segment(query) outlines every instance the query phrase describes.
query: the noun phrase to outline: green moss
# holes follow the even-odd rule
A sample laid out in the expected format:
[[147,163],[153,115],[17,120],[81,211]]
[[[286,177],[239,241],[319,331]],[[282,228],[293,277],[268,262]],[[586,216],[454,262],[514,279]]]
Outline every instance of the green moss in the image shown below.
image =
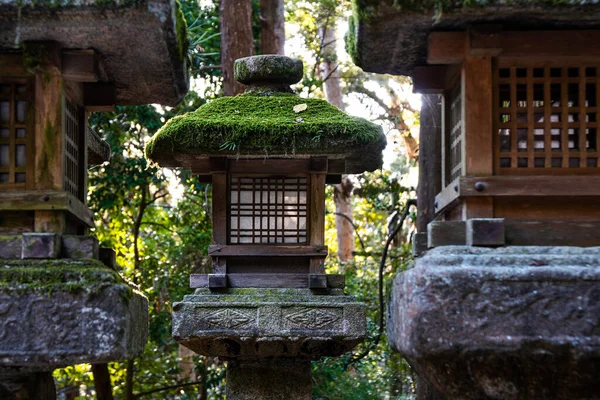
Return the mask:
[[123,298],[130,299],[134,289],[125,283],[118,273],[110,269],[97,260],[2,260],[0,264],[0,291],[7,293],[41,293],[48,294],[56,291],[72,293],[99,293],[108,286],[119,287]]
[[181,61],[186,57],[188,50],[189,44],[189,40],[187,34],[187,23],[179,1],[177,0],[175,1],[176,33],[177,35],[178,53]]
[[[380,127],[361,118],[349,116],[324,100],[300,98],[292,94],[282,93],[262,94],[248,93],[234,97],[222,97],[203,106],[194,112],[173,118],[151,139],[146,148],[147,157],[154,160],[157,155],[173,153],[212,154],[341,154],[363,150],[365,145],[378,145],[386,142]],[[300,104],[307,104],[306,110],[296,113],[293,108]]]

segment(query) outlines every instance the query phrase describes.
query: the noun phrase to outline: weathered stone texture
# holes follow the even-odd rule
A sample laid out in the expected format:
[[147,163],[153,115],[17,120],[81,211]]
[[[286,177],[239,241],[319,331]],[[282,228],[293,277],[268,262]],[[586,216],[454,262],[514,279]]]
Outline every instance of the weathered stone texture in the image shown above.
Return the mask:
[[194,295],[185,296],[184,301],[174,305],[173,320],[173,335],[178,342],[200,354],[227,358],[254,359],[265,357],[295,357],[316,359],[323,356],[336,356],[350,350],[364,339],[366,332],[364,304],[356,302],[352,297],[340,295],[312,295],[308,290],[288,289],[263,290],[259,289],[230,289],[228,294],[216,294],[204,289],[198,289]]
[[122,284],[107,285],[96,293],[70,293],[68,283],[63,290],[56,289],[50,293],[23,292],[16,296],[11,292],[0,290],[0,366],[23,366],[45,370],[86,362],[106,362],[129,358],[142,353],[147,337],[147,299],[138,293],[132,292]]
[[62,257],[73,259],[99,259],[99,247],[98,240],[94,237],[90,236],[70,235],[62,235]]
[[600,399],[600,248],[546,247],[510,247],[497,249],[449,246],[434,249],[416,262],[415,267],[396,277],[391,295],[388,334],[392,346],[399,351],[436,387],[452,399]]
[[12,235],[8,236],[0,236],[0,259],[17,259],[21,257],[22,253],[22,237],[19,235]]
[[253,84],[273,83],[290,85],[298,82],[302,79],[303,73],[303,64],[301,60],[280,55],[264,55],[254,56],[237,59],[234,64],[234,71],[235,79],[239,82],[246,85]]
[[54,259],[60,257],[61,243],[61,235],[54,233],[23,233],[22,238],[22,251],[21,258],[26,259]]
[[258,362],[248,362],[228,361],[227,372],[227,400],[234,400],[310,400],[312,396],[311,365],[309,360],[278,359],[274,360],[265,360]]

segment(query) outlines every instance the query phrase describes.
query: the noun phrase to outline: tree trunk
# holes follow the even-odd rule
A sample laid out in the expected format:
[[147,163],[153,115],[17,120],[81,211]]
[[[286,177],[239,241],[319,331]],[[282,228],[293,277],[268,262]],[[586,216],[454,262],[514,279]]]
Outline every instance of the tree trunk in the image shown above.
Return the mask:
[[110,374],[108,370],[108,364],[104,363],[100,364],[92,364],[92,371],[94,379],[94,383],[96,392],[96,400],[113,400],[112,387],[111,383]]
[[[338,256],[341,261],[349,261],[353,259],[354,241],[354,237],[353,235],[354,229],[349,219],[352,220],[352,210],[351,197],[353,188],[353,184],[347,176],[343,176],[341,184],[334,185],[334,201],[336,208],[336,216],[335,220],[336,224],[338,247]],[[344,214],[347,218],[343,217]]]
[[283,0],[260,0],[261,41],[261,54],[285,54],[284,48],[285,40],[285,31],[284,27],[285,17]]
[[128,361],[127,359],[126,380],[126,386],[125,390],[126,394],[126,400],[135,400],[135,397],[133,393],[133,389],[134,367],[134,359],[129,359]]
[[223,76],[223,87],[224,95],[231,96],[244,92],[244,86],[235,81],[233,73],[233,64],[236,59],[249,56],[253,54],[253,38],[251,22],[251,14],[252,12],[251,1],[247,0],[220,0],[219,5],[221,41],[221,65]]
[[344,111],[344,104],[343,104],[339,70],[337,62],[336,47],[337,40],[336,35],[335,23],[331,22],[331,18],[327,18],[318,29],[321,46],[321,77],[324,81],[324,88],[326,97],[329,102]]
[[180,370],[179,377],[180,381],[196,381],[197,377],[194,371],[194,364],[193,357],[195,354],[194,352],[186,347],[179,344],[178,351],[179,364]]
[[[335,25],[332,21],[332,16],[322,21],[318,29],[321,46],[321,77],[324,81],[325,96],[329,102],[344,111],[343,99],[340,83],[340,78],[335,47],[336,43],[336,34]],[[335,185],[334,190],[334,200],[336,208],[336,224],[338,247],[338,256],[341,261],[349,261],[353,259],[354,241],[354,229],[350,221],[352,218],[352,210],[351,197],[353,185],[346,175],[344,176],[341,184]],[[347,218],[343,217],[344,214]]]

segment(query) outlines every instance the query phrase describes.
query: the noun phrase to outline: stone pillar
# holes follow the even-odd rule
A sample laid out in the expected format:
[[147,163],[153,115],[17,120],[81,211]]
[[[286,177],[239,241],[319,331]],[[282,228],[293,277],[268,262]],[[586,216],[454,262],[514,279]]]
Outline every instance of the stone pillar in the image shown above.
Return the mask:
[[229,361],[227,367],[227,400],[279,400],[283,399],[290,400],[310,400],[312,396],[311,365],[310,360],[302,359],[270,359],[272,360],[249,361]]
[[395,277],[389,308],[388,335],[391,346],[405,356],[415,368],[433,387],[423,386],[419,400],[442,399],[436,391],[442,392],[448,399],[501,399],[510,400],[543,399],[598,399],[600,387],[600,248],[512,246],[495,248],[459,246],[442,246],[429,251],[415,262],[415,266]]

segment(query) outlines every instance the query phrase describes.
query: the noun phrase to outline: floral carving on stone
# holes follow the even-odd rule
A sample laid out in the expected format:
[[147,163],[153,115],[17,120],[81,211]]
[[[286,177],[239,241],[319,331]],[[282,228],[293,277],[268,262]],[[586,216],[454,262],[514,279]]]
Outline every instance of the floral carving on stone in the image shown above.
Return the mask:
[[228,309],[224,309],[209,313],[205,316],[205,320],[209,322],[211,325],[222,328],[231,329],[239,327],[248,323],[254,321],[255,317],[248,313],[236,310]]
[[335,322],[340,319],[339,315],[331,311],[322,309],[307,308],[284,316],[285,318],[295,324],[308,329],[319,329],[327,326]]

